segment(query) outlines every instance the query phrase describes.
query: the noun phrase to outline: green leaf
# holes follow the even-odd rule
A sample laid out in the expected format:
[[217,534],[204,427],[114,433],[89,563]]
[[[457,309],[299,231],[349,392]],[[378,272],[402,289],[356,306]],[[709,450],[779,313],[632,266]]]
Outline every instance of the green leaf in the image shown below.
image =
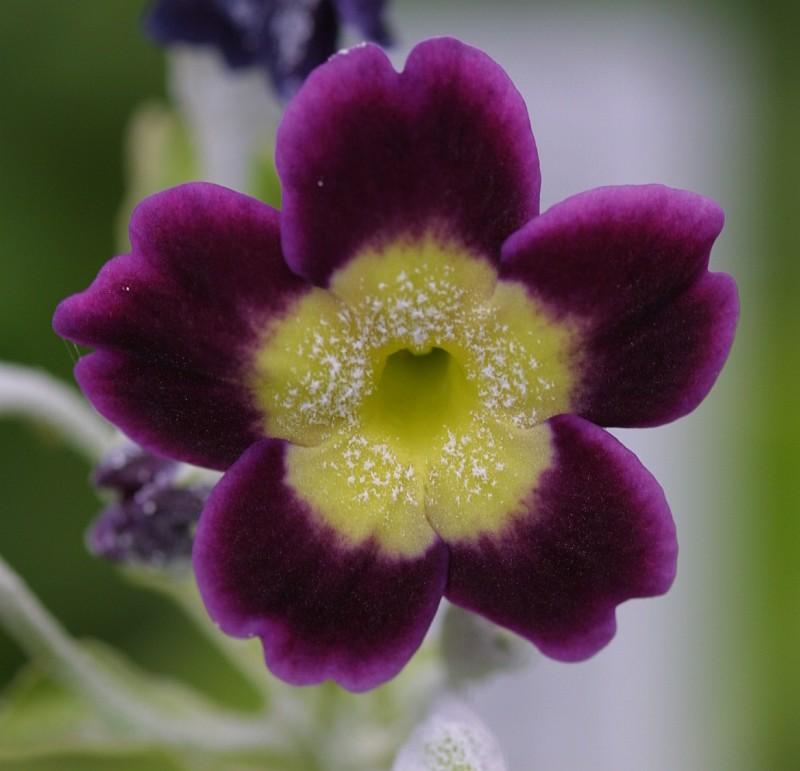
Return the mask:
[[[119,755],[158,749],[161,745],[151,738],[140,734],[117,715],[101,714],[87,701],[53,680],[33,664],[23,671],[6,691],[0,703],[0,760],[28,759],[77,752],[84,754]],[[128,662],[112,649],[97,642],[80,644],[91,656],[97,668],[129,693],[137,695],[157,713],[178,721],[205,724],[215,713],[229,722],[235,713],[221,712],[201,695],[179,683],[144,672]],[[257,760],[257,768],[268,768],[279,759],[289,769],[288,759],[266,750],[219,752],[221,768],[236,758]],[[175,758],[185,758],[187,750],[174,747],[169,754]],[[203,771],[210,766],[209,752],[205,751],[202,765]],[[243,722],[253,717],[242,715]],[[264,730],[269,731],[265,721]]]
[[0,703],[0,761],[22,760],[68,752],[80,751],[93,754],[121,754],[142,748],[142,744],[131,739],[94,714],[84,701],[57,684],[32,665],[24,669],[7,689]]
[[[144,753],[117,757],[75,754],[70,754],[34,760],[30,759],[5,761],[0,758],[0,771],[192,771],[192,767],[160,753]],[[206,768],[197,767],[197,771],[207,771]],[[230,767],[230,771],[235,771],[234,767]]]
[[248,192],[255,197],[276,208],[281,209],[281,189],[280,182],[274,162],[274,148],[270,146],[263,146],[256,152],[252,163],[250,180],[248,186]]
[[[171,749],[166,750],[153,743],[130,734],[124,727],[95,712],[89,704],[54,681],[33,665],[29,665],[17,677],[0,699],[0,771],[63,771],[68,768],[83,771],[212,771],[303,771],[302,759],[278,758],[265,753],[251,752],[222,753],[218,756]],[[152,677],[136,687],[164,708],[174,708],[178,715],[191,710],[196,696],[178,685]],[[94,643],[88,646],[103,664],[125,679],[135,678],[139,681],[141,674],[133,674],[130,667],[104,646]]]

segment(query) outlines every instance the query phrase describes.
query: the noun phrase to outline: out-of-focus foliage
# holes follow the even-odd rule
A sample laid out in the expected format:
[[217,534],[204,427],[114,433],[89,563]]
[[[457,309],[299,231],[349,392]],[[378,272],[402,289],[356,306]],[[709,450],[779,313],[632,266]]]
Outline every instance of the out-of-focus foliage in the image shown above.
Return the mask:
[[[117,250],[115,224],[126,190],[124,141],[131,117],[144,102],[165,98],[162,52],[144,38],[140,30],[141,0],[62,2],[58,0],[4,0],[0,9],[0,71],[3,75],[3,104],[0,114],[0,244],[0,359],[32,364],[70,381],[74,354],[51,330],[51,315],[59,299],[88,285],[101,265]],[[59,619],[78,636],[98,636],[130,652],[140,664],[190,680],[235,704],[251,704],[251,690],[169,604],[152,593],[131,590],[113,567],[89,555],[83,546],[84,530],[102,505],[87,482],[89,471],[84,461],[53,439],[18,421],[0,421],[0,464],[4,496],[0,532],[0,549]],[[0,683],[7,683],[24,659],[0,630]]]
[[800,6],[789,1],[755,5],[752,12],[764,76],[759,95],[763,119],[761,176],[754,194],[762,251],[756,256],[761,304],[744,324],[750,324],[753,380],[748,400],[755,411],[751,441],[742,450],[749,473],[741,487],[749,523],[748,548],[755,549],[757,569],[749,599],[752,603],[750,663],[747,717],[755,721],[752,735],[758,749],[754,760],[760,768],[800,768],[800,342],[800,230],[796,221],[800,210],[800,55],[797,32],[800,27]]

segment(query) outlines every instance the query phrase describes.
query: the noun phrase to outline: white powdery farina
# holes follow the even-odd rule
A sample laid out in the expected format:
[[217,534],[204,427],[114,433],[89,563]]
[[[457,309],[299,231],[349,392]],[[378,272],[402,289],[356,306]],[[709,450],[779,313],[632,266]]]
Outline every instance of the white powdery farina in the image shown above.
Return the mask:
[[365,503],[373,499],[390,500],[395,503],[401,500],[408,504],[416,504],[416,474],[413,465],[401,462],[388,444],[371,442],[361,434],[354,434],[345,440],[338,460],[325,460],[322,464],[323,470],[336,472],[343,480],[346,486],[353,489],[355,500]]
[[360,405],[376,388],[383,362],[390,353],[405,349],[423,353],[437,346],[455,355],[467,379],[475,384],[482,413],[510,421],[520,427],[532,427],[540,418],[532,404],[545,403],[554,384],[537,373],[540,363],[530,349],[539,342],[531,331],[531,339],[523,341],[499,317],[498,309],[488,300],[478,300],[453,278],[454,270],[450,265],[436,271],[424,262],[364,291],[358,300],[341,304],[335,319],[320,318],[318,327],[309,331],[295,352],[297,360],[307,365],[297,369],[297,379],[280,397],[286,426],[291,430],[306,426],[358,428]]

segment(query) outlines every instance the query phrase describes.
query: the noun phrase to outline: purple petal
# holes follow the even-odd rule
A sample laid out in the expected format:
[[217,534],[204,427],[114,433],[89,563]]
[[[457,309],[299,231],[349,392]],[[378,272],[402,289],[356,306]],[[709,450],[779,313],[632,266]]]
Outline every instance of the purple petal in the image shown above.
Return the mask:
[[666,591],[674,578],[677,549],[673,522],[661,488],[630,451],[601,429],[576,416],[562,416],[548,420],[555,456],[552,465],[541,475],[521,514],[499,535],[484,534],[476,539],[451,543],[450,573],[446,596],[456,604],[475,611],[529,639],[547,655],[567,662],[587,658],[608,643],[616,631],[615,606],[628,598],[658,595]]
[[502,276],[524,282],[530,293],[547,304],[557,315],[576,322],[584,335],[582,373],[573,406],[575,412],[600,425],[635,426],[658,425],[675,419],[694,409],[712,387],[730,350],[739,311],[735,285],[727,275],[707,273],[710,249],[723,224],[723,213],[713,201],[688,192],[653,185],[603,188],[577,195],[553,207],[510,238],[503,250]]
[[209,468],[224,469],[231,465],[246,448],[263,436],[263,419],[249,403],[240,385],[156,362],[122,352],[101,350],[80,358],[75,368],[75,376],[80,387],[100,413],[141,445],[167,456]]
[[341,537],[303,502],[285,480],[285,443],[266,439],[250,448],[217,485],[204,511],[197,532],[193,558],[198,585],[210,614],[226,633],[239,637],[258,635],[263,643],[267,665],[273,673],[294,685],[316,683],[330,678],[354,692],[369,689],[396,675],[419,646],[439,604],[446,578],[448,549],[438,540],[419,557],[401,557],[383,552],[372,539],[355,546]]
[[362,46],[335,57],[315,71],[288,107],[278,133],[277,164],[283,187],[282,240],[288,263],[299,273],[324,286],[333,272],[361,250],[398,239],[433,233],[497,262],[503,240],[537,212],[540,177],[536,150],[524,102],[503,70],[486,55],[455,40],[441,38],[422,43],[411,52],[404,72],[396,74],[384,53],[374,45]]
[[197,183],[174,188],[146,199],[134,213],[131,224],[132,254],[110,260],[87,290],[60,303],[53,321],[57,333],[80,344],[97,348],[98,352],[79,361],[75,376],[96,408],[141,445],[155,452],[213,468],[225,468],[262,434],[263,417],[256,408],[246,383],[259,336],[271,318],[281,315],[306,286],[286,268],[280,252],[277,212],[254,199],[214,185]]

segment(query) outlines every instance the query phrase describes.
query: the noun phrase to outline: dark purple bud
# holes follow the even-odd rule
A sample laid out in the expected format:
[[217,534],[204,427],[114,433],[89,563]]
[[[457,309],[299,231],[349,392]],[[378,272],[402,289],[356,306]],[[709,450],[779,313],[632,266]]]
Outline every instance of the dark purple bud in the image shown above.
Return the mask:
[[331,0],[311,0],[305,3],[293,0],[293,2],[277,3],[270,15],[266,31],[265,42],[261,49],[260,62],[268,71],[275,89],[281,97],[287,99],[294,95],[305,79],[316,67],[328,59],[338,48],[340,24]]
[[392,45],[393,37],[385,20],[386,8],[389,0],[333,0],[339,18],[343,23],[352,25],[357,28],[363,37],[384,46]]
[[278,93],[285,98],[290,97],[310,72],[336,51],[339,45],[339,34],[342,23],[354,26],[364,38],[386,45],[391,42],[391,36],[384,20],[384,9],[388,0],[157,0],[145,19],[145,28],[152,38],[166,45],[180,43],[213,47],[222,54],[228,66],[234,68],[257,66],[265,69]]
[[[235,68],[252,66],[257,59],[252,43],[256,33],[256,26],[251,20],[249,24],[249,34],[243,33],[241,23],[229,12],[224,3],[216,0],[158,0],[144,19],[145,30],[155,40],[166,45],[181,43],[192,45],[206,45],[218,49],[230,67]],[[252,10],[267,4],[260,0],[244,0],[243,4]]]
[[167,563],[189,559],[191,552],[195,525],[210,491],[209,487],[179,488],[153,483],[139,490],[136,494],[110,505],[102,511],[87,533],[87,544],[92,553],[113,561],[163,566]]
[[94,470],[91,477],[92,484],[96,487],[115,490],[123,497],[133,496],[140,488],[155,482],[165,483],[172,479],[177,469],[177,463],[157,456],[144,450],[135,444],[114,448]]

